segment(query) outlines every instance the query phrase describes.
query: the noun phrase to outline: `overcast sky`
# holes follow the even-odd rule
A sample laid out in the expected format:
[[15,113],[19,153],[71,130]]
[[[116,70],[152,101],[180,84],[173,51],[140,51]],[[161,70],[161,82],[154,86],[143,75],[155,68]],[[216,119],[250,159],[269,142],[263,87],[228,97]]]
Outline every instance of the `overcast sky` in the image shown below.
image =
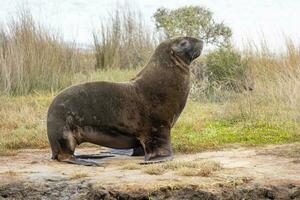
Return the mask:
[[100,25],[101,20],[108,16],[108,13],[112,11],[117,4],[124,5],[125,2],[141,9],[146,22],[150,27],[154,27],[152,16],[156,9],[160,7],[173,8],[189,5],[197,5],[204,6],[212,10],[216,19],[224,22],[233,29],[233,37],[234,43],[240,46],[247,40],[259,41],[263,34],[275,48],[283,45],[283,34],[287,35],[295,40],[300,41],[300,0],[0,0],[0,23],[5,23],[9,18],[9,16],[16,15],[18,8],[25,7],[30,9],[35,19],[47,26],[59,31],[67,41],[74,41],[85,44],[91,44],[92,38],[92,31]]

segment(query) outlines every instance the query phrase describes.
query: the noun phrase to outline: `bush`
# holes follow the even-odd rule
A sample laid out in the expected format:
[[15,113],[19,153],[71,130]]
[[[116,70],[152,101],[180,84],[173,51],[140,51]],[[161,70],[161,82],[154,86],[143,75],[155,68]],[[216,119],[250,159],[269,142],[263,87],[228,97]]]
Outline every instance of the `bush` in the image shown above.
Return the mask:
[[230,46],[222,46],[213,51],[206,55],[205,59],[196,65],[193,70],[194,74],[194,82],[193,93],[202,93],[200,94],[195,94],[198,96],[203,96],[216,98],[220,94],[226,91],[230,92],[231,91],[240,92],[244,90],[253,90],[253,84],[250,79],[249,75],[249,67],[248,60],[242,57],[240,53],[235,50]]
[[225,90],[232,90],[239,91],[243,88],[249,88],[247,85],[247,77],[248,63],[246,59],[243,59],[241,55],[231,47],[221,47],[216,50],[210,53],[206,57],[206,68],[205,73],[208,78],[209,82],[218,86]]

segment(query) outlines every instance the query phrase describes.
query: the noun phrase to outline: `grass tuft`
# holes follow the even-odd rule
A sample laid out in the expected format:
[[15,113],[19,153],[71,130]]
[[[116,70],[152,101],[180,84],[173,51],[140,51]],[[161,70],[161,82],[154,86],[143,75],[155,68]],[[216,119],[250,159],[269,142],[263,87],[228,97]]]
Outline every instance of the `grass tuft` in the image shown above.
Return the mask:
[[120,169],[127,170],[136,170],[141,168],[142,166],[136,163],[131,163],[127,164]]
[[168,170],[166,169],[160,165],[150,165],[146,167],[142,170],[142,171],[147,174],[152,175],[161,175],[163,174]]
[[75,174],[71,174],[70,179],[73,180],[83,178],[88,177],[88,174],[86,173],[73,173]]
[[171,161],[159,164],[152,165],[146,166],[143,170],[143,172],[152,175],[161,175],[169,171],[174,171],[178,174],[184,176],[210,176],[213,172],[221,169],[221,166],[219,162],[206,160],[204,161],[195,160],[191,161]]

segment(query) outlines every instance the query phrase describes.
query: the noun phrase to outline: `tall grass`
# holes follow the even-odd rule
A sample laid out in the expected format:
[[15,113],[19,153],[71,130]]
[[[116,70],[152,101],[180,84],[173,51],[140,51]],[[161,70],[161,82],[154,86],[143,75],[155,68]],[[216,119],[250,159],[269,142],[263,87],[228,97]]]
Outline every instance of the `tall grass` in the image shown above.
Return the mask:
[[300,128],[300,50],[294,42],[290,40],[287,40],[285,50],[277,54],[271,53],[270,47],[265,44],[261,44],[261,48],[257,48],[258,45],[254,45],[245,52],[246,56],[248,57],[254,84],[254,90],[250,92],[246,92],[233,95],[234,98],[228,102],[226,102],[228,108],[224,111],[233,117],[247,119],[262,120],[267,122],[280,124],[283,123],[291,123]]
[[80,50],[76,49],[75,44],[68,44],[64,43],[58,34],[51,33],[51,31],[47,30],[40,25],[34,22],[34,21],[29,11],[21,11],[17,17],[13,18],[8,22],[7,27],[0,27],[0,92],[12,94],[26,94],[36,90],[57,90],[71,84],[73,76],[76,72],[90,71],[93,67],[88,53],[83,54]]
[[110,18],[104,23],[102,25],[100,32],[94,32],[93,36],[94,38],[94,44],[96,52],[96,68],[100,69],[115,68],[135,68],[144,65],[147,60],[152,52],[156,43],[156,40],[153,34],[146,26],[143,20],[141,12],[129,7],[121,8],[123,7],[118,7],[110,16]]

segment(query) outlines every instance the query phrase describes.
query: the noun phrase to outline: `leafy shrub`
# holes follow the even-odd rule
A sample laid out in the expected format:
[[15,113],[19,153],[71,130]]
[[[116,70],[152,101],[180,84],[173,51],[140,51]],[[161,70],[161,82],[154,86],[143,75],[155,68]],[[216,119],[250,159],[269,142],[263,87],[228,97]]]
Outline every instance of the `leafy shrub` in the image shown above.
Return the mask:
[[222,46],[211,52],[207,54],[204,60],[199,63],[195,65],[193,72],[194,76],[192,92],[198,96],[203,96],[216,98],[216,96],[222,95],[226,94],[223,92],[240,92],[244,90],[253,90],[253,84],[250,79],[248,59],[242,57],[240,53],[235,50],[230,46]]
[[220,87],[226,90],[239,90],[246,87],[247,72],[248,68],[248,63],[246,59],[243,59],[239,52],[235,51],[232,47],[221,47],[214,51],[208,54],[206,58],[206,68],[205,72],[209,82],[214,83]]
[[198,6],[187,6],[189,7],[184,7],[173,10],[169,10],[164,8],[160,8],[155,12],[154,17],[156,24],[157,29],[163,31],[167,38],[186,35],[187,36],[193,36],[202,39],[207,44],[219,45],[226,44],[230,38],[232,34],[231,29],[222,22],[218,24],[213,18],[213,13],[209,9]]

